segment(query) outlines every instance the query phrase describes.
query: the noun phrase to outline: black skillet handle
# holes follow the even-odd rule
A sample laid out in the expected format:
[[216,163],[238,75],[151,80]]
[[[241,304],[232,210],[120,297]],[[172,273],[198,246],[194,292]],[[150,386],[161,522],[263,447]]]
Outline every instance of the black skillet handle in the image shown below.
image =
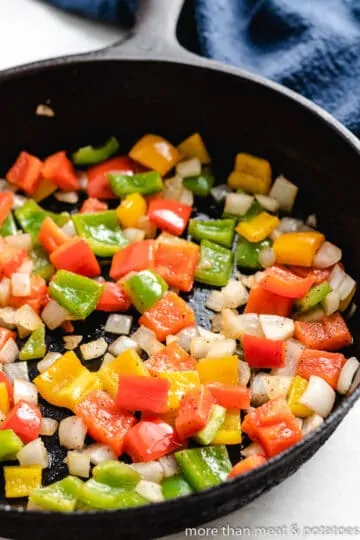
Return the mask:
[[138,0],[137,20],[134,28],[130,36],[124,41],[115,44],[102,51],[108,57],[125,58],[158,59],[167,59],[183,61],[188,61],[194,59],[194,55],[183,48],[176,39],[176,28],[180,12],[185,0]]

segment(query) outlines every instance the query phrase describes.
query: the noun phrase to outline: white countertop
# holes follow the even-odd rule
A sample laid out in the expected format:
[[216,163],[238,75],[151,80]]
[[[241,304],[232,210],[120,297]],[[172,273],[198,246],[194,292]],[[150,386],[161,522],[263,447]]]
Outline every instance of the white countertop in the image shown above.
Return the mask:
[[[319,537],[303,527],[320,526],[360,526],[358,497],[359,493],[360,433],[360,403],[358,403],[323,448],[293,476],[271,491],[256,500],[243,509],[206,526],[217,528],[217,537],[226,537],[222,526],[251,528],[255,537],[255,527],[276,527],[298,525],[303,532],[297,536]],[[118,29],[63,13],[35,0],[0,0],[0,70],[35,60],[100,48],[117,40],[119,36]],[[276,530],[270,531],[256,536],[269,537],[276,535]],[[252,538],[244,529],[242,534],[236,533],[240,538]],[[186,536],[182,533],[170,538],[178,540]],[[325,538],[339,538],[339,535],[326,534]],[[282,537],[291,538],[291,532],[283,532]],[[207,537],[215,536],[214,531]],[[343,533],[341,537],[351,537]],[[203,531],[199,530],[199,537]]]

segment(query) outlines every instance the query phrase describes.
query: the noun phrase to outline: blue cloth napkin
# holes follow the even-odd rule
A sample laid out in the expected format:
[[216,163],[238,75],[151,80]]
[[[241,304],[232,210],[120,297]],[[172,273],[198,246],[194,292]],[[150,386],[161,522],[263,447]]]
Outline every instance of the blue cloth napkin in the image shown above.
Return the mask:
[[[256,72],[283,84],[311,99],[324,107],[360,137],[360,0],[195,0],[196,25],[201,52],[205,56]],[[95,18],[110,21],[123,21],[134,13],[136,0],[47,0],[56,6]]]

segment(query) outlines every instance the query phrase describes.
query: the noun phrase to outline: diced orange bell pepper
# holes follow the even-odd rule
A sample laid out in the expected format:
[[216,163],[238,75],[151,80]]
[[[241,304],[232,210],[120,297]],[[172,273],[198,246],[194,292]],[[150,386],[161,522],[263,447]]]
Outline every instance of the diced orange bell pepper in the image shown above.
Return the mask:
[[271,293],[290,298],[301,298],[305,296],[315,281],[312,276],[302,278],[283,267],[275,265],[265,271],[265,275],[261,283],[264,288]]
[[266,290],[261,283],[255,285],[251,288],[247,304],[244,311],[246,313],[270,314],[288,317],[291,311],[293,300],[285,297],[274,294]]
[[99,200],[100,199],[88,197],[84,202],[81,208],[79,213],[91,213],[104,211],[108,210],[108,204]]
[[53,252],[58,247],[66,242],[69,238],[56,224],[51,218],[47,216],[42,223],[40,229],[38,238],[40,242],[44,248],[49,254]]
[[246,458],[234,465],[227,478],[233,478],[249,472],[254,469],[262,465],[266,462],[266,458],[261,455],[253,455]]
[[150,220],[156,227],[175,235],[180,235],[184,232],[190,217],[193,208],[189,205],[173,200],[162,199],[158,198],[159,199],[152,199],[148,208],[148,216]]
[[268,426],[262,426],[258,428],[258,438],[260,443],[263,447],[268,457],[272,457],[284,451],[294,445],[302,439],[302,433],[295,418],[290,422],[290,421]]
[[270,164],[267,160],[244,153],[239,153],[236,157],[234,170],[230,175],[228,179],[228,185],[234,189],[242,189],[250,193],[261,194],[267,194],[270,188],[272,171]]
[[315,231],[313,232],[291,232],[283,234],[275,240],[273,247],[276,257],[276,262],[280,264],[302,266],[311,267],[316,253],[325,240],[324,235]]
[[8,301],[8,305],[16,309],[26,304],[32,307],[35,312],[39,314],[42,308],[47,304],[49,299],[48,294],[48,288],[45,280],[37,275],[33,274],[31,277],[31,294],[26,297],[21,297],[10,295]]
[[163,176],[169,172],[174,167],[181,157],[178,151],[174,146],[161,136],[151,134],[147,134],[142,137],[133,147],[129,153],[129,155],[132,159],[149,168],[158,171]]
[[100,266],[94,254],[85,240],[78,237],[73,237],[62,244],[50,254],[50,261],[57,270],[63,269],[88,277],[93,277],[98,276],[101,272]]
[[144,362],[144,364],[152,375],[156,375],[160,372],[171,371],[190,371],[196,369],[197,362],[188,354],[175,342],[173,342],[165,347],[165,348],[152,355],[149,359]]
[[162,372],[155,374],[158,376],[169,381],[171,385],[170,388],[168,398],[168,409],[171,410],[178,409],[180,405],[182,399],[184,395],[192,389],[198,387],[200,384],[199,376],[196,370],[192,370],[188,371],[178,371],[174,372],[170,371]]
[[352,343],[352,337],[344,320],[339,313],[335,313],[318,321],[311,322],[303,321],[295,321],[295,338],[297,339],[307,347],[313,349],[330,351],[340,349]]
[[126,293],[122,285],[110,282],[105,282],[104,285],[102,294],[98,303],[96,307],[97,310],[108,312],[113,312],[126,311],[130,308],[131,304],[131,300]]
[[172,292],[168,292],[149,310],[144,313],[140,318],[139,323],[154,331],[158,339],[162,342],[169,334],[177,334],[179,331],[188,326],[193,326],[195,323],[195,314],[189,305],[181,298],[176,294]]
[[154,257],[154,268],[159,275],[161,275],[170,286],[180,289],[181,291],[188,292],[192,289],[195,275],[195,270],[199,260],[199,246],[191,242],[168,235],[163,234],[157,239]]
[[217,404],[227,409],[247,409],[250,407],[251,393],[250,389],[243,386],[226,384],[214,382],[207,385],[207,389],[208,388],[215,399]]
[[208,422],[212,408],[215,403],[215,399],[207,387],[203,385],[193,389],[186,393],[181,402],[175,423],[175,428],[180,440],[184,440],[191,437],[206,426]]
[[235,385],[239,383],[238,364],[238,359],[236,355],[231,356],[225,356],[217,358],[206,358],[199,361],[197,365],[197,370],[199,374],[201,383],[205,384],[217,382],[224,384],[230,384]]
[[284,366],[285,358],[285,342],[280,340],[273,340],[247,334],[242,337],[245,359],[251,368],[278,368]]
[[279,224],[280,222],[279,218],[266,212],[261,212],[261,213],[247,221],[240,221],[236,228],[236,232],[245,238],[248,242],[257,243],[262,241],[270,235]]
[[182,158],[188,158],[186,159],[194,158],[198,158],[202,164],[210,164],[211,159],[204,142],[200,134],[199,133],[195,133],[190,136],[179,144],[177,148]]
[[28,153],[23,151],[19,155],[16,161],[7,174],[6,177],[9,182],[31,195],[35,192],[40,181],[43,163],[38,158]]
[[250,438],[255,441],[257,440],[257,430],[258,426],[266,426],[286,422],[294,417],[294,416],[287,402],[282,396],[268,401],[263,405],[253,410],[245,416],[242,424],[242,428],[245,433],[247,433]]
[[313,280],[313,285],[317,285],[325,281],[328,281],[333,267],[322,269],[314,268],[310,268],[298,266],[290,266],[289,270],[300,277],[304,278],[311,277]]
[[156,414],[166,413],[168,406],[168,395],[171,384],[168,380],[159,378],[137,375],[119,375],[119,379],[118,388],[115,401],[118,407],[129,411],[147,411]]
[[10,213],[14,202],[14,196],[13,192],[9,191],[3,191],[5,192],[0,192],[0,226],[2,225]]
[[153,252],[155,241],[153,240],[145,240],[136,242],[129,245],[119,251],[114,255],[110,271],[110,277],[115,280],[118,280],[130,272],[134,271],[137,272],[142,270],[151,269],[153,265]]
[[142,420],[129,430],[126,436],[124,449],[134,462],[146,462],[156,460],[175,451],[180,449],[182,445],[179,440],[173,427],[157,418],[152,417]]
[[311,349],[305,349],[302,353],[299,360],[296,373],[301,377],[308,380],[313,375],[323,378],[329,385],[336,389],[337,382],[342,368],[346,361],[344,355],[339,353],[334,353]]
[[76,172],[71,161],[67,157],[65,151],[60,151],[50,156],[45,160],[41,171],[44,178],[53,182],[60,188],[66,190],[78,190],[80,186]]

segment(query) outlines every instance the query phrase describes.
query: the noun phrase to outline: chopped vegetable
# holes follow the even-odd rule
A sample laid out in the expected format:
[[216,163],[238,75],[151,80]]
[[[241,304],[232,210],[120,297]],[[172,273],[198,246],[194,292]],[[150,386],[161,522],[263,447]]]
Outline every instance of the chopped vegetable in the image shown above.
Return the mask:
[[150,419],[140,421],[127,432],[125,443],[125,450],[130,456],[135,463],[141,461],[146,462],[154,460],[173,452],[178,449],[181,445],[173,428],[168,424],[157,418],[148,418]]
[[276,260],[278,264],[285,264],[303,266],[309,267],[312,266],[315,255],[317,251],[321,246],[325,240],[324,235],[318,232],[292,232],[283,234],[275,240],[273,246],[276,256]]
[[46,487],[39,487],[32,490],[29,501],[46,510],[58,512],[66,512],[73,511],[75,508],[79,494],[83,484],[81,480],[72,476],[67,476],[67,477]]
[[7,180],[18,188],[23,190],[28,194],[33,194],[36,190],[40,181],[43,164],[38,158],[28,153],[23,151],[19,155],[13,166],[11,167],[6,176]]
[[120,278],[131,272],[136,272],[150,268],[152,265],[153,258],[154,240],[142,240],[144,241],[136,242],[127,246],[116,254],[113,258],[110,273],[110,277],[115,280]]
[[236,265],[242,268],[247,268],[256,270],[261,268],[259,257],[264,248],[272,245],[272,241],[269,239],[265,239],[260,242],[250,242],[241,236],[239,236],[237,242],[236,250],[235,255]]
[[161,299],[167,290],[168,287],[165,281],[157,274],[151,270],[144,270],[129,277],[124,283],[124,287],[133,304],[140,313],[143,313],[151,308],[155,303]]
[[21,350],[19,354],[19,360],[31,360],[45,357],[46,352],[45,337],[45,325],[41,325],[36,329],[34,330],[29,338]]
[[107,210],[109,211],[81,214],[77,214],[73,216],[73,220],[76,230],[80,237],[85,238],[94,254],[103,257],[111,257],[123,247],[127,245],[127,241],[119,226],[116,211],[112,210]]
[[192,488],[183,475],[176,475],[169,478],[164,479],[161,485],[163,493],[165,500],[168,500],[187,495],[194,493]]
[[70,160],[67,158],[66,154],[63,150],[50,156],[44,161],[41,172],[42,177],[53,182],[60,188],[69,191],[79,189],[79,183],[77,175]]
[[108,174],[114,172],[125,175],[133,175],[136,169],[136,166],[134,162],[126,156],[118,157],[112,158],[98,165],[91,167],[87,172],[88,183],[87,188],[88,196],[92,198],[105,199],[109,199],[116,198],[110,186],[108,179]]
[[8,466],[4,467],[5,491],[5,496],[8,498],[16,498],[30,496],[33,490],[40,487],[41,484],[42,470],[40,466]]
[[211,446],[200,448],[187,449],[175,453],[175,457],[180,466],[185,479],[196,492],[219,484],[224,481],[231,469],[231,464],[226,447],[222,446]]
[[126,228],[133,227],[137,227],[140,218],[146,215],[147,211],[147,205],[145,200],[140,193],[136,192],[136,193],[129,194],[124,198],[119,206],[116,211],[119,220],[122,227]]
[[236,464],[231,470],[228,477],[233,478],[248,472],[262,465],[266,462],[266,458],[261,455],[254,455],[246,458]]
[[96,148],[90,145],[79,148],[76,152],[73,153],[72,158],[73,162],[77,165],[93,165],[106,160],[116,153],[119,148],[119,143],[116,137],[111,137],[101,146]]
[[200,250],[200,260],[195,275],[195,279],[200,282],[208,285],[221,286],[225,286],[229,280],[231,275],[233,263],[233,253],[229,250],[225,248],[207,240],[202,240]]
[[141,475],[127,464],[121,462],[110,460],[105,460],[95,466],[93,472],[94,479],[98,482],[114,487],[118,487],[126,489],[134,489],[141,479]]
[[192,219],[190,221],[188,230],[190,235],[196,240],[200,241],[205,240],[209,240],[228,248],[231,248],[234,236],[235,219],[206,220],[207,221],[202,220]]
[[77,317],[86,318],[95,308],[101,296],[103,287],[101,284],[87,278],[65,270],[59,270],[52,281],[49,288],[49,292],[53,299],[57,301],[64,308]]
[[267,194],[270,188],[271,180],[271,168],[269,162],[263,159],[244,153],[240,153],[236,155],[235,168],[228,178],[228,185],[235,190],[240,188],[251,193]]
[[277,217],[267,213],[268,212],[262,212],[251,219],[246,221],[241,221],[236,228],[236,232],[250,242],[257,243],[261,242],[267,238],[279,224],[279,220]]
[[186,204],[181,203],[177,201],[162,199],[154,199],[150,201],[148,212],[148,216],[150,220],[156,227],[175,235],[181,235],[184,231],[187,225],[192,209],[192,207]]
[[214,184],[215,180],[214,176],[209,172],[205,171],[198,174],[193,174],[186,177],[183,181],[183,185],[197,196],[201,196],[205,197],[205,196],[209,195],[211,189]]
[[198,158],[202,164],[207,164],[211,162],[210,156],[206,148],[204,141],[199,133],[194,133],[178,145],[177,149],[182,157],[187,158]]
[[352,338],[345,322],[339,313],[334,314],[323,318],[319,321],[311,322],[295,321],[295,337],[307,347],[314,349],[321,349],[330,351],[340,349],[352,343]]
[[116,398],[116,402],[119,408],[129,410],[133,410],[146,411],[151,413],[160,414],[167,411],[168,395],[171,384],[166,379],[135,375],[119,375],[118,388]]
[[134,160],[149,168],[156,170],[163,176],[173,168],[180,159],[180,155],[177,149],[173,146],[165,139],[157,135],[147,134],[142,137],[133,147],[129,152],[129,156]]
[[16,434],[12,429],[2,429],[0,432],[0,461],[9,461],[16,460],[16,456],[23,447],[23,442]]

